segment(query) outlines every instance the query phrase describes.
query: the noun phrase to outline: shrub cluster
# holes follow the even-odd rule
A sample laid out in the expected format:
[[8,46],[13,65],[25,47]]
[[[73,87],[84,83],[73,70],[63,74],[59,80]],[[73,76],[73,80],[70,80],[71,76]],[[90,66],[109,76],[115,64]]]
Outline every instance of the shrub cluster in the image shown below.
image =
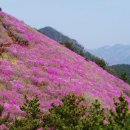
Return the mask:
[[[85,100],[82,96],[78,96],[72,93],[66,96],[62,99],[62,103],[58,105],[53,103],[51,108],[50,108],[48,113],[44,113],[40,111],[40,106],[39,101],[37,97],[32,100],[28,100],[26,96],[25,98],[25,102],[21,107],[20,105],[20,109],[26,113],[26,117],[16,118],[12,120],[9,120],[9,116],[8,116],[4,118],[0,119],[0,125],[5,124],[9,130],[36,130],[40,129],[49,130],[130,130],[130,115],[128,111],[128,103],[124,96],[121,95],[116,101],[114,98],[115,110],[109,110],[106,114],[105,109],[101,107],[101,105],[98,100],[96,100],[90,105],[85,104]],[[3,108],[4,107],[0,107],[0,113],[2,117]]]

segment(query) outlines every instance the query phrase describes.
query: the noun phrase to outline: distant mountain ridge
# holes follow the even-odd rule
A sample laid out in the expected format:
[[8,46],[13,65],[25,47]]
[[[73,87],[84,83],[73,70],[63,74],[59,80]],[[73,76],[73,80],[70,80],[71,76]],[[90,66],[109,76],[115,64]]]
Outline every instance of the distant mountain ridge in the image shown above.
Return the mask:
[[65,35],[53,28],[49,26],[44,28],[43,28],[39,30],[39,31],[43,33],[49,37],[59,42],[64,42],[68,41],[73,43],[74,46],[80,50],[83,50],[85,48],[83,46],[78,43],[75,39],[72,39]]
[[92,50],[90,50],[91,53],[101,58],[102,58],[107,61],[110,65],[121,64],[130,64],[130,45],[116,44],[117,45],[110,46],[106,46]]
[[92,60],[95,56],[90,53],[84,49],[84,48],[81,44],[77,42],[78,41],[67,36],[53,28],[49,26],[39,29],[39,33],[40,32],[51,38],[60,43],[63,42],[68,42],[72,43],[75,48],[79,50],[79,52],[82,51],[83,52],[85,57],[91,60],[91,58]]

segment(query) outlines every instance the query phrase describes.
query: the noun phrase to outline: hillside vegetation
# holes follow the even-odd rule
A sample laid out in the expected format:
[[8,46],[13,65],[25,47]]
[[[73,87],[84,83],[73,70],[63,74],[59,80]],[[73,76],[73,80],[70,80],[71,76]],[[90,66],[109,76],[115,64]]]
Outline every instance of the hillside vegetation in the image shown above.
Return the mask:
[[[4,109],[4,115],[8,115],[10,112],[10,118],[18,117],[18,119],[26,115],[24,111],[20,107],[21,104],[24,104],[25,100],[24,98],[26,94],[26,97],[30,100],[37,96],[40,104],[39,109],[44,113],[48,112],[52,106],[52,104],[59,104],[63,98],[70,93],[74,93],[76,95],[81,95],[90,102],[96,99],[100,101],[105,110],[106,109],[114,108],[113,97],[119,97],[122,93],[125,97],[129,104],[130,100],[130,86],[126,83],[118,78],[112,75],[92,61],[88,60],[55,41],[44,35],[40,33],[36,30],[15,18],[1,11],[0,12],[0,49],[0,104]],[[17,130],[16,128],[12,130]]]
[[51,107],[47,113],[43,113],[40,109],[40,104],[38,99],[36,96],[34,99],[30,100],[25,96],[25,102],[24,104],[20,106],[21,111],[25,112],[26,114],[24,117],[20,118],[16,117],[12,120],[9,113],[6,117],[2,117],[3,115],[3,110],[4,110],[3,106],[0,106],[0,119],[1,129],[16,130],[51,130],[49,129],[58,130],[129,130],[130,128],[130,115],[128,111],[128,103],[124,96],[121,95],[118,99],[114,99],[115,110],[107,110],[107,111],[102,107],[100,103],[97,99],[94,101],[88,104],[86,99],[82,96],[78,96],[73,93],[71,93],[62,98],[61,102],[59,104],[53,103],[52,102]]
[[116,72],[119,77],[122,78],[122,75],[126,73],[126,77],[127,79],[126,80],[129,84],[130,82],[130,65],[126,64],[120,64],[116,65],[110,66],[110,68],[113,68]]

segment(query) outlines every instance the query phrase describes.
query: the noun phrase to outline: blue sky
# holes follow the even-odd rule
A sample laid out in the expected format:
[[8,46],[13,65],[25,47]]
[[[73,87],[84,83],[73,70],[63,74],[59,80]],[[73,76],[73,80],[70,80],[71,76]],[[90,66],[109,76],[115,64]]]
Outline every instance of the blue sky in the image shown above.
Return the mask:
[[130,0],[0,0],[0,5],[3,9],[6,12],[16,17],[25,22],[33,27],[40,28],[47,26],[51,26],[55,28],[65,34],[77,40],[84,46],[87,48],[95,48],[106,45],[112,45],[117,43],[126,44],[130,44]]

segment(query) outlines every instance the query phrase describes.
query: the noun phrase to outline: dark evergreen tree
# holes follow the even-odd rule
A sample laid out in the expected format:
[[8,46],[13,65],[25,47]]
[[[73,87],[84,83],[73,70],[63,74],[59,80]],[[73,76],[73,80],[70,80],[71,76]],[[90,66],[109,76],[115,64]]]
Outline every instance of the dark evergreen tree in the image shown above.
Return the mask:
[[121,74],[121,79],[125,81],[126,83],[128,79],[128,76],[126,72],[125,72]]
[[98,65],[104,69],[106,69],[107,65],[107,64],[104,59],[101,59],[96,57],[91,60],[96,63]]

